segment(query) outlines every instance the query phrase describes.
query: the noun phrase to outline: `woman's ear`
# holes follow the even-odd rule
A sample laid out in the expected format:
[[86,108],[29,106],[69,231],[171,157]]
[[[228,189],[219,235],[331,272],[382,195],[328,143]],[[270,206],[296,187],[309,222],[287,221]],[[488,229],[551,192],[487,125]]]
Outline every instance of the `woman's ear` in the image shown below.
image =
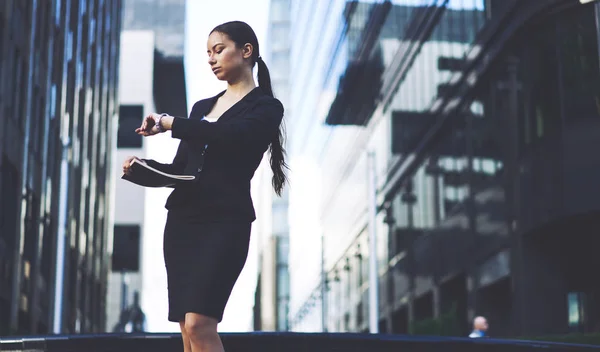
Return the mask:
[[246,59],[251,58],[253,53],[253,48],[252,44],[248,43],[246,43],[242,49],[243,58]]

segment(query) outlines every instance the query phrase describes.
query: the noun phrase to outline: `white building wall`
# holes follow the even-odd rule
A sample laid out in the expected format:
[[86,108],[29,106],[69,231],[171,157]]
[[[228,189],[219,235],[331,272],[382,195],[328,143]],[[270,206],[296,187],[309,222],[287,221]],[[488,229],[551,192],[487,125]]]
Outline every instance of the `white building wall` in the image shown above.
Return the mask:
[[[119,105],[144,105],[144,113],[152,112],[154,108],[152,91],[154,58],[154,35],[152,31],[122,31],[121,36],[121,44],[119,91]],[[122,180],[122,162],[130,155],[145,157],[148,146],[147,140],[143,140],[143,148],[121,148],[117,149],[114,171],[116,174],[114,220],[116,225],[140,225],[140,273],[129,273],[125,275],[125,280],[128,286],[128,303],[132,304],[134,291],[139,291],[142,299],[144,295],[142,293],[145,254],[144,247],[147,241],[145,218],[145,200],[147,196],[145,189]],[[121,273],[111,273],[109,277],[107,305],[107,331],[112,331],[119,318],[121,307]]]

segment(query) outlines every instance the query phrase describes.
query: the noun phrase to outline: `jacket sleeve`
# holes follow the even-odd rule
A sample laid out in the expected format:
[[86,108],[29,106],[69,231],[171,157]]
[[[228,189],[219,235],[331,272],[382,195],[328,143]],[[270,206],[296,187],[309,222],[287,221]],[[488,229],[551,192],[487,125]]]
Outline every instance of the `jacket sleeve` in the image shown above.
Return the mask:
[[214,142],[225,143],[233,142],[243,145],[252,145],[256,144],[267,143],[271,141],[278,129],[283,117],[284,108],[280,101],[276,99],[271,99],[264,102],[260,102],[247,112],[240,118],[231,119],[227,121],[211,123],[204,120],[195,119],[175,118],[172,125],[172,137],[184,140],[200,140],[206,143],[210,143]]
[[178,147],[177,152],[172,163],[168,164],[164,163],[160,163],[154,160],[150,159],[143,159],[148,165],[161,171],[166,173],[173,174],[183,174],[184,170],[186,166],[188,157],[187,156],[188,153],[186,143],[183,141],[181,141]]
[[[154,160],[150,159],[142,159],[150,166],[164,172],[172,174],[183,174],[188,160],[188,147],[186,142],[182,141],[179,144],[176,154],[172,163],[168,164],[164,163],[160,163]],[[194,104],[190,113],[190,117],[194,116],[197,112],[198,102]]]

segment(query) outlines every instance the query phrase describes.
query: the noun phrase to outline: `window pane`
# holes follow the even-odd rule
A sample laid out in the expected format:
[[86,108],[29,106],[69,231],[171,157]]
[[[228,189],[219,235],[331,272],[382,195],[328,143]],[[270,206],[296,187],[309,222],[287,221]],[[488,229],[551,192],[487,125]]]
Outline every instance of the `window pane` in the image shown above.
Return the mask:
[[112,264],[112,270],[115,272],[127,271],[128,272],[136,272],[139,270],[140,244],[140,225],[115,225],[114,230],[114,234]]
[[138,135],[134,132],[137,127],[139,127],[143,119],[143,105],[121,105],[119,109],[119,124],[117,146],[119,148],[142,148],[142,136]]
[[563,92],[565,99],[564,111],[568,112],[567,121],[600,117],[600,65],[598,59],[598,41],[593,8],[589,6],[587,11],[569,11],[560,19],[558,41],[561,62],[563,86]]

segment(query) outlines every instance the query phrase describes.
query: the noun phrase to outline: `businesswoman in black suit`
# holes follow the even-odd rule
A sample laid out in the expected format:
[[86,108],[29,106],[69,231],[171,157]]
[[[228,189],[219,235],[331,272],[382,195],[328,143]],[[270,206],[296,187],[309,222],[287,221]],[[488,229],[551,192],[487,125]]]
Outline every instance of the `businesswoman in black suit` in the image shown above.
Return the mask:
[[[214,97],[196,102],[188,118],[174,117],[164,114],[150,114],[135,132],[144,136],[151,136],[171,129],[173,138],[181,139],[173,164],[162,164],[152,160],[143,160],[152,166],[169,173],[194,174],[198,179],[190,184],[177,184],[166,202],[168,213],[164,236],[164,254],[168,280],[169,320],[180,323],[185,352],[224,351],[217,330],[217,324],[221,321],[224,309],[233,287],[245,263],[248,252],[251,224],[256,218],[250,191],[250,182],[266,150],[270,148],[270,164],[274,175],[272,181],[275,191],[280,195],[286,180],[281,124],[284,110],[281,102],[273,97],[268,68],[260,56],[257,38],[250,26],[236,20],[218,26],[209,34],[207,50],[208,61],[217,79],[227,81],[227,89]],[[254,82],[252,70],[258,64],[258,88]],[[129,159],[124,162],[124,172],[129,173]]]

